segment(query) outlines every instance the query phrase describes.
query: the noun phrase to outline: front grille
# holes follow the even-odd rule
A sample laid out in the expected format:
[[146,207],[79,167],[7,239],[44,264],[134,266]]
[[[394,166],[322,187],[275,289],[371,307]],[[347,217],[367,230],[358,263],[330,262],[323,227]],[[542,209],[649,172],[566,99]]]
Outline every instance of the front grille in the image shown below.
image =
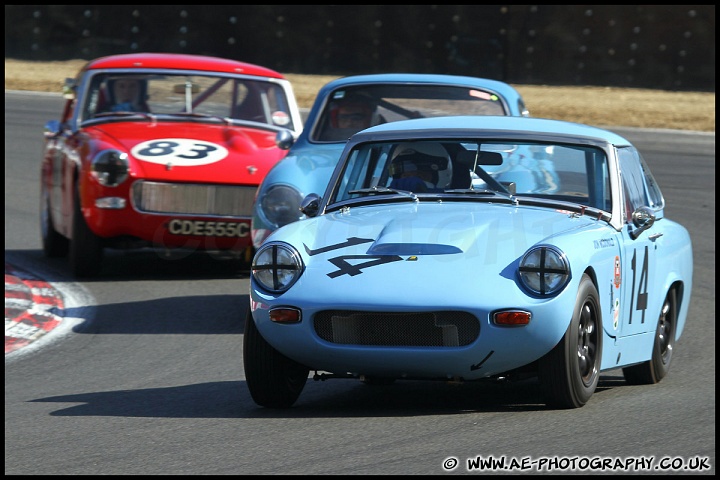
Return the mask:
[[197,215],[247,217],[252,216],[252,208],[256,187],[252,186],[207,185],[203,184],[179,184],[144,181],[138,181],[133,186],[133,204],[138,211],[149,213]]
[[431,346],[448,347],[468,345],[478,337],[480,328],[478,318],[466,312],[455,311],[420,312],[412,313],[377,312],[343,311],[332,310],[316,313],[314,320],[315,331],[321,338],[329,342],[340,344],[378,346]]

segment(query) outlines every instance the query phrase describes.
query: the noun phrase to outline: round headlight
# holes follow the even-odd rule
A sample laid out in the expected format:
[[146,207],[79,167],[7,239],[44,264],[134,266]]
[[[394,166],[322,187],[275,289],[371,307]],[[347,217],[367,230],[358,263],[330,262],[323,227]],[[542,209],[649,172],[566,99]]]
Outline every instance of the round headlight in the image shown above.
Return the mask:
[[532,249],[526,253],[520,262],[519,267],[519,276],[522,283],[528,290],[535,294],[543,296],[550,296],[555,294],[562,290],[569,281],[571,274],[568,262],[563,252],[553,247],[547,246],[540,246]]
[[299,253],[291,246],[287,244],[278,242],[269,242],[260,247],[254,257],[251,272],[254,279],[262,288],[275,293],[280,293],[289,289],[297,280],[301,276],[303,269],[303,264]]
[[129,175],[129,163],[127,153],[122,152],[115,150],[105,150],[98,153],[92,161],[91,168],[91,174],[101,185],[113,187],[117,186],[125,181]]
[[302,199],[300,192],[290,186],[282,185],[276,185],[269,188],[267,191],[259,200],[260,211],[270,225],[278,228],[298,220],[303,217],[303,213],[299,210]]

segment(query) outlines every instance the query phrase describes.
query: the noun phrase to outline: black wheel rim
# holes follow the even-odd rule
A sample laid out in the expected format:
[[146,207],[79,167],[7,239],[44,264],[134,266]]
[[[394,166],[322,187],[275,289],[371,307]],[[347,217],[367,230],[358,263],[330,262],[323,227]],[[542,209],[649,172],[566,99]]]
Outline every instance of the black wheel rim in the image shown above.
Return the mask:
[[578,356],[578,370],[584,384],[587,386],[591,385],[598,372],[596,361],[598,353],[598,349],[599,333],[597,329],[597,312],[594,305],[590,302],[586,302],[581,309],[578,327],[577,358]]
[[662,307],[658,323],[656,342],[660,353],[663,364],[668,364],[672,355],[673,347],[673,343],[675,319],[673,317],[670,301],[667,297]]

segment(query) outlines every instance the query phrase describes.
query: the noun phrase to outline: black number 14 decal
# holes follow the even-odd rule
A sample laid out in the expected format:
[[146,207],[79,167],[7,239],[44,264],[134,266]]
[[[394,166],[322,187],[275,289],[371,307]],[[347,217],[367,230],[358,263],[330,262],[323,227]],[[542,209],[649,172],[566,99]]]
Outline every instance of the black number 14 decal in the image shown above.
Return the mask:
[[[638,284],[637,297],[637,304],[635,298],[635,287],[637,268],[637,250],[634,250],[631,265],[633,275],[631,295],[631,306],[628,324],[632,324],[633,318],[633,310],[639,310],[642,312],[641,323],[644,324],[645,320],[645,313],[647,309],[648,299],[648,246],[645,246],[645,253]],[[631,307],[635,304],[635,308]]]

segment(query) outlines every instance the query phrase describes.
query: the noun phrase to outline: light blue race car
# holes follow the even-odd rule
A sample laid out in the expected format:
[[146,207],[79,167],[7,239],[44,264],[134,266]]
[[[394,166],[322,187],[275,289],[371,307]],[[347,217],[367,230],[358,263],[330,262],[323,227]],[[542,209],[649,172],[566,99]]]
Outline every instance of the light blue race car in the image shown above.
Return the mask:
[[280,132],[275,143],[281,148],[289,149],[287,156],[275,165],[265,178],[258,190],[253,209],[251,232],[254,247],[258,248],[269,234],[280,227],[305,217],[299,209],[302,198],[311,193],[319,194],[324,191],[345,144],[350,136],[367,127],[406,119],[455,115],[492,115],[529,116],[524,100],[511,85],[499,81],[473,77],[427,74],[374,74],[344,77],[330,82],[321,88],[305,122],[304,131],[296,140],[289,132]]
[[683,226],[664,216],[664,196],[638,150],[627,139],[603,129],[555,120],[502,116],[460,116],[403,121],[370,128],[351,137],[322,197],[309,194],[301,208],[308,218],[282,227],[269,236],[256,253],[251,270],[250,309],[244,327],[244,369],[250,393],[257,404],[277,409],[295,404],[312,370],[314,379],[355,378],[372,384],[405,379],[460,381],[538,377],[548,405],[557,408],[581,408],[593,395],[602,371],[621,368],[629,384],[655,384],[667,375],[676,342],[683,332],[692,290],[693,256],[690,236]]

